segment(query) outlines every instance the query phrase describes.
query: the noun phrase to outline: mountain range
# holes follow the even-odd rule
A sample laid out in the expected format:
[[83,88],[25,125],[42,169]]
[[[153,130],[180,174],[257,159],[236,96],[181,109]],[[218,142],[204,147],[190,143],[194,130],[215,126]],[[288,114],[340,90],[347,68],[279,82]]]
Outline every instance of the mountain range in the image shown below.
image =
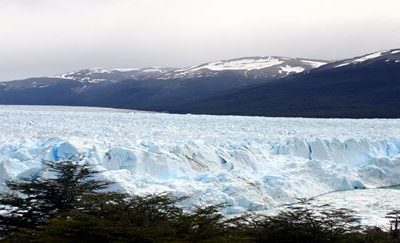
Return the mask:
[[0,104],[97,106],[181,113],[270,116],[333,117],[365,118],[400,117],[400,111],[397,107],[400,101],[400,49],[393,49],[364,55],[339,61],[329,61],[301,58],[277,57],[278,56],[241,58],[207,63],[187,68],[147,68],[115,69],[93,68],[46,77],[0,82]]

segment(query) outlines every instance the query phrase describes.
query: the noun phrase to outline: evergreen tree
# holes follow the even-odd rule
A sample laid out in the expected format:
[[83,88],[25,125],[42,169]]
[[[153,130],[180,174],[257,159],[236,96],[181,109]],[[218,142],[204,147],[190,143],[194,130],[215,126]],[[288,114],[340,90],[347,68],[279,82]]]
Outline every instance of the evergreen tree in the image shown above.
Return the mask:
[[44,165],[47,170],[46,176],[37,176],[29,178],[23,178],[19,180],[8,181],[7,186],[11,190],[0,198],[0,210],[7,213],[0,214],[0,230],[5,231],[20,228],[28,228],[33,227],[59,213],[71,210],[77,207],[83,196],[92,194],[96,194],[100,190],[106,188],[110,183],[93,179],[93,176],[99,172],[94,170],[87,164],[83,164],[77,161],[63,161],[61,162],[45,162]]

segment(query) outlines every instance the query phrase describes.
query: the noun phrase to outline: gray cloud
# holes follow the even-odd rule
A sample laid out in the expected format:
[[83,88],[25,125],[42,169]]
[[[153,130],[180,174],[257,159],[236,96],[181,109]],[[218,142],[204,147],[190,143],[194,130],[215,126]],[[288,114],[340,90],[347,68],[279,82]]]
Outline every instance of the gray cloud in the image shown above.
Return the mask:
[[397,12],[400,7],[399,0],[376,1],[372,0],[285,0],[281,1],[263,0],[71,0],[0,0],[0,80],[6,80],[34,76],[50,75],[87,67],[187,66],[214,60],[257,55],[273,55],[296,56],[326,59],[339,59],[382,49],[400,47],[400,16]]

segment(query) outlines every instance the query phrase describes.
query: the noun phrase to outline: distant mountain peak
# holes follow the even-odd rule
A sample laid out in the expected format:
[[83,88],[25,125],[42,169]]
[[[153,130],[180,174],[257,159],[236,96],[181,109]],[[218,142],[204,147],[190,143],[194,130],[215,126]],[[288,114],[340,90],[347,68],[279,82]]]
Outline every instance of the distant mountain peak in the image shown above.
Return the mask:
[[251,57],[232,59],[213,62],[208,63],[184,69],[175,70],[177,77],[188,77],[209,76],[216,75],[220,72],[234,72],[238,74],[241,74],[249,78],[274,78],[286,76],[290,74],[297,73],[310,70],[321,66],[327,64],[327,61],[308,59],[295,58],[272,56],[267,56],[265,57]]

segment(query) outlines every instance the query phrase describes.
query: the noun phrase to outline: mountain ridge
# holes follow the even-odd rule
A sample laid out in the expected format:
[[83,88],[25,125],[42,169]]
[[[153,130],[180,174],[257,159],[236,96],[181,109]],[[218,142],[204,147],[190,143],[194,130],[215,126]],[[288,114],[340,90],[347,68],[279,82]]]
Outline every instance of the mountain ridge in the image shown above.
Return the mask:
[[84,69],[60,74],[53,76],[56,78],[70,79],[90,83],[95,83],[107,81],[116,82],[129,79],[140,80],[156,79],[160,80],[181,79],[186,79],[217,76],[222,72],[234,72],[239,75],[242,75],[248,78],[253,78],[257,79],[266,78],[277,78],[286,76],[292,73],[298,73],[314,69],[329,62],[318,59],[300,58],[295,58],[275,56],[267,56],[263,57],[246,57],[215,61],[184,68],[162,67],[132,68],[94,68]]
[[[34,78],[0,83],[0,104],[97,106],[165,112],[225,115],[326,117],[371,118],[387,118],[400,117],[400,112],[396,105],[400,100],[400,49],[393,49],[363,55],[325,64],[318,61],[304,58],[266,57],[241,58],[207,63],[183,69],[157,69],[153,68],[139,69],[114,69],[114,71],[102,69],[72,72],[56,77]],[[109,76],[114,73],[123,74],[122,76]]]

